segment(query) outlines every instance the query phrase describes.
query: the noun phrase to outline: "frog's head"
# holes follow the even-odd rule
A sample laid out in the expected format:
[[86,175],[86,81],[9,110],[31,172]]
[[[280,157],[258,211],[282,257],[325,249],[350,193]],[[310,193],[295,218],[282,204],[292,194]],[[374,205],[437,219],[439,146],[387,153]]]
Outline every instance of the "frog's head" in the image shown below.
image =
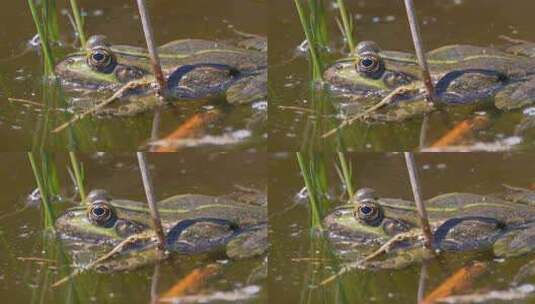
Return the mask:
[[132,60],[132,56],[125,55],[124,52],[114,49],[105,36],[97,35],[92,37],[87,41],[86,50],[68,55],[65,59],[58,63],[55,68],[56,73],[68,87],[96,90],[103,89],[114,89],[121,85],[133,80],[142,78],[150,73],[140,64],[146,62],[146,57],[139,60]]
[[419,78],[416,62],[411,54],[396,52],[386,52],[382,51],[375,42],[367,41],[362,41],[356,48],[355,52],[346,58],[338,61],[325,71],[324,78],[333,90],[337,90],[346,91],[350,93],[365,96],[373,96],[384,95],[401,86],[408,85]]
[[416,225],[406,213],[406,211],[397,212],[398,209],[391,206],[384,206],[374,190],[369,188],[362,188],[356,192],[349,208],[338,209],[326,218],[325,222],[329,231],[335,234],[345,237],[350,237],[364,242],[385,240],[400,233],[407,232]]
[[119,207],[114,206],[110,197],[106,191],[102,190],[93,190],[88,194],[85,206],[76,207],[67,210],[56,220],[55,225],[56,229],[63,235],[68,238],[78,239],[83,241],[96,242],[116,242],[124,239],[132,235],[137,234],[150,229],[147,225],[130,219],[126,216],[127,212],[119,211]]

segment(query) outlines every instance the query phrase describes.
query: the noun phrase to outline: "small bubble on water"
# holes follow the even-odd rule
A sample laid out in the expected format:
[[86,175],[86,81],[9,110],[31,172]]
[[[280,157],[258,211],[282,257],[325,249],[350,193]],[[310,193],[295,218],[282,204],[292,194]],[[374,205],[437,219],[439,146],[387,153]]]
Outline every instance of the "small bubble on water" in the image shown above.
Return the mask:
[[523,114],[526,116],[531,117],[535,116],[535,107],[531,107],[527,108],[523,110]]
[[247,294],[252,295],[258,293],[260,291],[260,287],[256,285],[249,285],[251,286],[244,287],[242,290]]
[[233,132],[232,136],[237,139],[245,139],[251,136],[252,134],[253,133],[249,130],[239,130],[234,132]]
[[252,108],[255,110],[260,110],[264,111],[268,109],[268,105],[267,101],[258,101],[260,102],[253,103]]
[[523,140],[522,137],[518,136],[512,136],[504,139],[503,142],[506,146],[512,146],[520,144],[522,141]]

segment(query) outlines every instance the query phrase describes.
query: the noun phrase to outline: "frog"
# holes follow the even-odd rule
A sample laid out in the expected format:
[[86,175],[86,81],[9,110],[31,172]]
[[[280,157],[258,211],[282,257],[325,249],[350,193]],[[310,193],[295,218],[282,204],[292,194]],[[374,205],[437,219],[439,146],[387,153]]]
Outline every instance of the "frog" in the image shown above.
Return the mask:
[[94,252],[104,254],[127,240],[127,245],[115,256],[108,261],[99,264],[97,270],[104,272],[132,270],[165,258],[170,254],[187,255],[197,255],[215,253],[221,253],[229,259],[245,259],[263,255],[269,246],[267,238],[267,207],[260,204],[244,203],[222,196],[212,196],[200,194],[182,194],[169,197],[157,203],[165,239],[165,255],[157,247],[158,243],[148,207],[144,202],[112,198],[106,190],[95,189],[89,193],[83,204],[66,210],[55,222],[55,229],[61,239],[69,244],[75,253],[92,256]]
[[433,111],[456,105],[490,104],[499,110],[510,111],[527,107],[535,103],[535,43],[526,42],[500,47],[484,47],[469,45],[448,45],[429,51],[426,55],[430,76],[435,88],[434,101],[430,102],[426,96],[421,70],[414,55],[406,52],[383,50],[374,41],[362,41],[357,46],[354,52],[336,62],[326,69],[323,75],[326,89],[346,104],[351,111],[362,112],[376,104],[390,94],[394,94],[394,98],[381,109],[365,115],[370,121],[397,122],[422,116]]
[[94,93],[109,95],[127,87],[120,95],[121,103],[118,107],[108,107],[98,112],[115,116],[134,116],[163,104],[157,93],[165,92],[165,96],[168,101],[188,101],[214,99],[225,97],[227,104],[234,105],[250,104],[259,101],[265,101],[267,97],[267,42],[264,37],[256,36],[236,45],[203,39],[182,39],[169,42],[157,48],[166,85],[162,90],[158,89],[149,54],[145,48],[127,45],[112,44],[105,35],[93,35],[88,40],[84,50],[68,55],[55,66],[55,75],[59,78],[63,88],[67,90],[81,93],[80,101],[76,102],[76,108],[83,108],[86,100],[83,96]]
[[[525,190],[520,191],[510,187],[504,195],[493,194],[487,195],[457,192],[441,194],[425,201],[425,204],[433,234],[432,250],[425,250],[420,239],[411,238],[397,243],[388,253],[384,260],[365,263],[366,267],[373,269],[400,269],[433,257],[438,253],[457,253],[491,251],[495,256],[505,258],[523,255],[535,251],[535,226],[532,222],[535,218],[535,207],[527,199],[532,198]],[[420,230],[419,219],[414,203],[408,200],[379,197],[376,191],[370,188],[362,188],[356,192],[352,201],[337,208],[323,220],[328,239],[332,242],[336,250],[344,260],[352,261],[364,259],[394,237]]]

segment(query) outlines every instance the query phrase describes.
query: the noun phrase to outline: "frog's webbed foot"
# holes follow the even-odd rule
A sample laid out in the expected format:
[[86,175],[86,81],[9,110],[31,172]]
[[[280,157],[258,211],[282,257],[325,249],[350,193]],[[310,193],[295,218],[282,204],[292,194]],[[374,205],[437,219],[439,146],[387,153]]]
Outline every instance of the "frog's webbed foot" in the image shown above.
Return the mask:
[[264,36],[256,34],[248,33],[234,29],[233,28],[233,32],[239,36],[243,38],[242,40],[237,43],[237,46],[241,48],[260,51],[263,52],[267,52],[268,46],[268,42],[266,38]]
[[507,233],[502,236],[494,243],[493,250],[495,255],[499,257],[512,257],[524,255],[535,251],[535,225],[526,229],[519,230],[515,230]]
[[535,57],[535,43],[528,41],[520,39],[513,38],[502,34],[499,38],[506,41],[510,44],[513,44],[505,48],[505,52],[518,56]]
[[165,104],[158,97],[154,96],[140,96],[142,97],[130,99],[124,104],[111,108],[104,108],[98,111],[96,115],[105,116],[129,117],[141,114],[149,111],[153,109],[158,106],[162,106]]
[[249,104],[254,102],[259,101],[267,100],[267,73],[262,72],[258,74],[250,76],[245,77],[239,80],[232,85],[227,89],[226,96],[228,103],[235,105],[238,104]]
[[507,86],[502,90],[495,96],[495,106],[502,110],[512,110],[522,108],[531,105],[535,103],[535,76],[527,81]]
[[502,185],[505,189],[505,193],[503,195],[504,199],[511,202],[516,203],[527,205],[535,205],[535,191],[525,188],[517,187],[505,184]]
[[384,270],[397,270],[405,268],[414,264],[420,263],[426,260],[432,259],[435,256],[432,251],[427,249],[422,246],[419,246],[411,248],[398,249],[388,254],[388,255],[384,260],[368,261],[363,264],[364,267],[369,269]]
[[512,282],[514,286],[516,286],[524,283],[531,278],[535,277],[535,260],[533,260],[528,263],[522,266],[516,274]]
[[253,257],[262,255],[266,252],[269,246],[268,238],[267,227],[258,227],[260,228],[247,231],[243,232],[228,243],[226,247],[226,252],[227,256],[233,259],[241,259]]

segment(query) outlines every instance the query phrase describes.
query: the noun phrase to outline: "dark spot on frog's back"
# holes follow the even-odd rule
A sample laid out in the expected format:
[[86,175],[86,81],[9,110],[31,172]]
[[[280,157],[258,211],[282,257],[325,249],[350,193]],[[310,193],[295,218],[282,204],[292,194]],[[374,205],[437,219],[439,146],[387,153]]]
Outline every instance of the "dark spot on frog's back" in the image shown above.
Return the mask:
[[214,96],[222,94],[229,86],[241,76],[240,70],[224,64],[215,64],[203,63],[199,64],[185,65],[178,68],[169,75],[168,80],[168,89],[176,98],[183,99],[194,99]]

